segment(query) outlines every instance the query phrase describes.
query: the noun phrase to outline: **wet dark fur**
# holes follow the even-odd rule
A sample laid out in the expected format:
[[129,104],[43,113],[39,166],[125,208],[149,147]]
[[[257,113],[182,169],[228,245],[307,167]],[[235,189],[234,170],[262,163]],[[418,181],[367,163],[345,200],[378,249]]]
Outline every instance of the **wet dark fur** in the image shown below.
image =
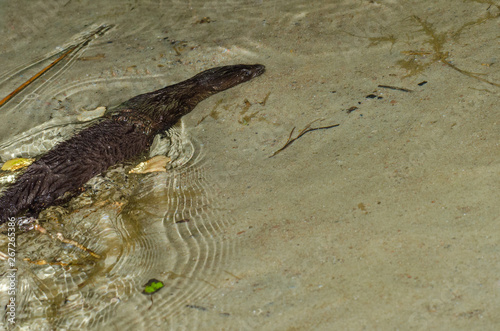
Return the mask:
[[201,101],[211,95],[227,89],[261,75],[265,70],[263,65],[237,65],[214,68],[203,72],[183,82],[149,93],[137,96],[127,101],[108,114],[96,124],[78,133],[70,139],[59,144],[31,165],[27,169],[4,193],[0,198],[0,225],[10,217],[18,216],[27,211],[36,216],[42,209],[58,203],[68,195],[74,195],[91,178],[103,172],[113,165],[138,156],[149,148],[155,135],[171,127],[184,115],[188,113]]

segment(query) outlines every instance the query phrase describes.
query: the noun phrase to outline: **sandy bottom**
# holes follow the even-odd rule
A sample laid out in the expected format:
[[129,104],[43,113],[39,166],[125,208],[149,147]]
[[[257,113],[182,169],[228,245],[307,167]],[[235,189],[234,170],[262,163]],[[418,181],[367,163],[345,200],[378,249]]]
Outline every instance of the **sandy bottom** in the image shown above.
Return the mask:
[[[30,65],[57,51],[92,25],[113,24],[113,28],[93,41],[76,58],[0,108],[0,143],[51,120],[76,115],[87,109],[116,104],[135,95],[180,81],[213,66],[241,63],[262,63],[268,71],[256,80],[206,100],[183,120],[184,130],[202,146],[202,173],[207,175],[203,193],[210,198],[198,208],[199,214],[221,226],[199,231],[206,248],[188,249],[191,264],[200,255],[213,257],[195,276],[176,271],[180,264],[143,274],[114,304],[113,311],[88,328],[119,325],[121,316],[136,316],[124,327],[219,330],[362,330],[496,330],[500,322],[500,306],[499,101],[500,83],[498,44],[500,5],[494,1],[317,1],[312,4],[306,1],[52,1],[17,1],[3,8],[0,88],[1,98],[33,74]],[[139,294],[148,278],[192,281],[185,298],[167,289],[154,295],[159,304],[149,311],[150,299]],[[338,127],[307,132],[274,157],[269,157],[284,145],[294,127],[293,139],[312,122],[311,129],[339,123]],[[171,286],[181,294],[189,281]],[[206,216],[201,208],[213,208]]]

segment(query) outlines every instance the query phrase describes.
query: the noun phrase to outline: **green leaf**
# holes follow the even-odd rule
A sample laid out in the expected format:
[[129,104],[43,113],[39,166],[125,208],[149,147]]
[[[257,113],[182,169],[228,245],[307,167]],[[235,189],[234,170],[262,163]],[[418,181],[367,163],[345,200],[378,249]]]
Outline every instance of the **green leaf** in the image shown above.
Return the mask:
[[143,294],[150,295],[154,294],[162,288],[164,287],[164,283],[156,279],[150,279],[145,286],[144,291],[143,289]]

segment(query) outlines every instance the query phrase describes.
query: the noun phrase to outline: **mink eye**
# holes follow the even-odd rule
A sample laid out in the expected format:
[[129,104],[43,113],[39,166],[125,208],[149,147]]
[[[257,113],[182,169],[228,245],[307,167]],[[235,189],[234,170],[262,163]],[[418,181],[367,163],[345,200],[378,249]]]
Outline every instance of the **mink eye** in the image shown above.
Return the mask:
[[251,71],[247,69],[243,69],[242,71],[242,75],[245,76],[251,76]]

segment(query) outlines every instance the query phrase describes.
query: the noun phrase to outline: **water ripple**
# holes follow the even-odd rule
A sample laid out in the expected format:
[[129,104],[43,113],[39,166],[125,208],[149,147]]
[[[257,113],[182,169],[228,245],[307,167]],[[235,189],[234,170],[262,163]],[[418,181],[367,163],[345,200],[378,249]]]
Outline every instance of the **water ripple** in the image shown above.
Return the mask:
[[[209,177],[202,156],[202,147],[188,137],[182,125],[172,130],[169,141],[172,169],[166,172],[146,175],[126,174],[131,165],[120,166],[109,171],[105,177],[98,177],[91,182],[92,187],[70,203],[68,208],[54,207],[42,213],[41,217],[50,220],[41,224],[52,236],[34,231],[18,235],[19,285],[17,322],[27,329],[40,330],[58,328],[100,329],[104,327],[125,328],[137,328],[158,327],[158,323],[179,314],[188,305],[207,295],[215,288],[223,264],[232,252],[224,235],[224,230],[230,222],[221,215],[217,203],[215,183]],[[143,294],[144,285],[152,278],[161,280],[166,286],[152,297]],[[93,257],[86,251],[73,244],[55,239],[57,233],[98,254],[100,258]]]

